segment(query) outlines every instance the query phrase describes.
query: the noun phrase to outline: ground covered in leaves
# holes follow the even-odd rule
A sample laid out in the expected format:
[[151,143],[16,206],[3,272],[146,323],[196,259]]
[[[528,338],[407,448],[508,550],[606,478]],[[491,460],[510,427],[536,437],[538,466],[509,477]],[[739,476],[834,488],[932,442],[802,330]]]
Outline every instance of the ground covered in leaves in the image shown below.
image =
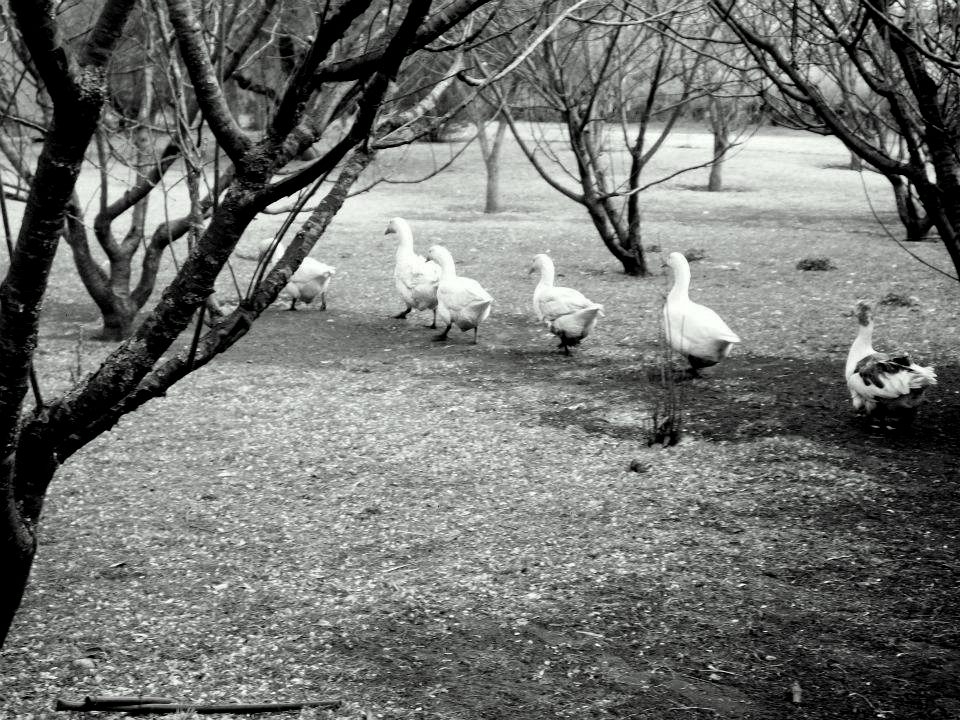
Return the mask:
[[[627,279],[597,240],[581,211],[539,183],[512,148],[504,169],[506,212],[484,217],[482,163],[470,150],[449,173],[421,185],[384,185],[351,201],[313,255],[338,267],[327,311],[270,309],[237,348],[177,386],[68,461],[51,488],[32,584],[0,660],[3,718],[48,718],[55,697],[145,693],[207,702],[342,699],[338,712],[303,711],[302,718],[464,719],[633,718],[960,718],[960,645],[956,431],[960,418],[957,285],[914,261],[885,234],[863,199],[865,188],[892,233],[901,235],[883,179],[842,170],[845,152],[832,140],[769,131],[754,138],[727,164],[728,193],[702,193],[705,169],[652,189],[644,202],[647,244],[705,255],[693,265],[692,294],[721,313],[745,341],[727,362],[680,386],[687,434],[674,449],[648,449],[643,439],[661,390],[650,374],[658,365],[657,308],[666,288],[658,253],[649,254],[654,276]],[[393,246],[382,230],[395,214],[412,222],[420,250],[438,241],[452,249],[461,273],[480,280],[497,301],[475,347],[460,333],[434,343],[426,316],[400,321],[391,279]],[[904,348],[937,368],[940,379],[911,434],[880,433],[853,419],[842,378],[844,356],[856,330],[851,307],[860,296],[878,301],[877,347]],[[78,338],[96,327],[96,317],[63,256],[49,298],[37,367],[49,394],[91,369],[109,348]],[[550,251],[566,284],[605,304],[607,317],[570,359],[531,319],[529,259]],[[450,148],[424,145],[384,159],[377,172],[399,179],[416,177]],[[674,136],[663,168],[704,161],[711,139],[693,131]],[[950,268],[939,243],[911,246],[927,263]],[[244,244],[273,233],[281,217],[259,219]],[[800,271],[799,260],[828,257],[835,270]]]

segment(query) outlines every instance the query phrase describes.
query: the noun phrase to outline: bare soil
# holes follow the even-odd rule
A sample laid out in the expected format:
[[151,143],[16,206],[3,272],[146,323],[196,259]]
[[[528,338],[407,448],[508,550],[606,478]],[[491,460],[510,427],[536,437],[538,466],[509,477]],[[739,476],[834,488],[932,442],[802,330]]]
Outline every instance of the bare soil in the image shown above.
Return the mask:
[[[865,208],[859,177],[837,168],[846,153],[828,139],[774,133],[757,137],[726,166],[733,193],[690,192],[703,178],[680,178],[649,193],[647,239],[665,250],[703,248],[707,257],[693,265],[695,298],[718,310],[745,341],[726,362],[681,385],[686,434],[676,448],[648,449],[644,435],[662,388],[649,377],[658,364],[657,307],[667,286],[654,253],[652,278],[624,278],[577,210],[538,185],[515,152],[504,171],[509,211],[489,219],[476,211],[483,198],[479,157],[471,156],[428,185],[382,187],[351,202],[313,255],[338,267],[327,311],[270,309],[237,347],[92,444],[63,467],[50,494],[32,586],[0,660],[1,716],[18,719],[51,717],[54,696],[147,693],[207,702],[341,698],[338,712],[303,711],[301,717],[456,719],[544,718],[941,719],[960,718],[958,428],[957,285],[914,262],[890,241]],[[939,379],[911,433],[880,432],[854,417],[842,380],[843,359],[855,332],[853,301],[894,292],[918,296],[919,305],[879,307],[877,344],[905,348],[937,368]],[[391,282],[393,248],[381,233],[393,214],[410,219],[420,248],[441,241],[453,250],[461,273],[481,280],[497,301],[476,347],[454,330],[447,342],[434,342],[426,314],[401,322]],[[109,348],[77,339],[97,324],[64,256],[48,301],[38,369],[50,394],[91,369]],[[569,359],[531,318],[529,259],[550,251],[566,284],[605,304],[608,317]],[[676,139],[669,162],[685,162],[708,149],[709,138],[691,131]],[[392,159],[391,173],[412,175],[432,163],[433,146]],[[830,257],[837,270],[805,273],[795,267],[803,257]],[[886,214],[893,206],[880,180],[868,176],[867,189]],[[946,255],[935,242],[914,251],[946,269]],[[279,225],[280,216],[261,219],[246,244]]]

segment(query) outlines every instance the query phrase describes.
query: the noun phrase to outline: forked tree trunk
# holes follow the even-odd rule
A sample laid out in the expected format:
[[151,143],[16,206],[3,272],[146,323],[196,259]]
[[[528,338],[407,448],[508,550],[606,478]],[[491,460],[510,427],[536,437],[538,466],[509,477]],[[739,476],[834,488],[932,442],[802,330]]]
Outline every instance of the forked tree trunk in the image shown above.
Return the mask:
[[502,114],[498,115],[497,125],[492,141],[488,136],[486,132],[487,121],[475,113],[473,120],[477,130],[477,135],[486,173],[485,201],[484,212],[490,215],[501,211],[500,193],[500,161],[503,142],[508,125],[507,121]]

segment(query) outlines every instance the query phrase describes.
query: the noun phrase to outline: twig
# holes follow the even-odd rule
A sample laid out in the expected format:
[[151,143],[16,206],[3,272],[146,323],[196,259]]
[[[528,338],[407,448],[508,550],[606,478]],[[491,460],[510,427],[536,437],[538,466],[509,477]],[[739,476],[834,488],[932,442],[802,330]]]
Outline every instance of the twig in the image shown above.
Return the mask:
[[341,704],[340,700],[248,704],[228,703],[200,705],[188,702],[180,702],[161,697],[128,697],[118,696],[94,697],[88,696],[79,702],[71,701],[58,698],[54,709],[59,711],[98,712],[96,711],[124,712],[132,715],[149,714],[171,714],[185,711],[189,711],[199,714],[216,714],[220,713],[247,714],[271,712],[278,712],[308,708],[337,709]]

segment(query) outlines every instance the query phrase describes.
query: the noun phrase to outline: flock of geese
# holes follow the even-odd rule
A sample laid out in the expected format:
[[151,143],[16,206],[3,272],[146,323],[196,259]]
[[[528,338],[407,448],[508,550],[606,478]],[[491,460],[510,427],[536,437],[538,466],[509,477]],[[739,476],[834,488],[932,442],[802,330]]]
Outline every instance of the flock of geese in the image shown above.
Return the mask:
[[[443,328],[436,340],[445,340],[454,324],[463,332],[471,330],[476,344],[480,325],[490,316],[494,298],[475,280],[458,274],[451,253],[441,245],[430,246],[425,257],[415,251],[412,231],[407,221],[397,216],[389,221],[385,234],[397,236],[394,282],[406,309],[393,317],[406,318],[412,310],[433,312],[432,328]],[[854,409],[879,422],[903,424],[912,421],[926,388],[938,382],[933,368],[914,364],[906,353],[888,354],[876,351],[872,346],[873,323],[870,303],[859,301],[856,306],[858,333],[848,353],[844,373]],[[741,339],[714,310],[689,299],[690,268],[685,255],[673,251],[665,261],[674,281],[663,305],[663,334],[672,349],[687,359],[691,376],[725,359]],[[539,281],[533,293],[533,307],[539,321],[559,340],[559,348],[566,354],[588,336],[604,314],[603,305],[593,302],[575,289],[555,285],[555,267],[548,254],[536,254],[529,273],[539,273]],[[326,309],[326,292],[335,268],[307,256],[281,293],[291,300],[291,311],[298,301],[309,303],[320,296],[322,309]],[[281,258],[285,247],[268,238],[258,247],[261,257],[274,248],[271,265]]]

